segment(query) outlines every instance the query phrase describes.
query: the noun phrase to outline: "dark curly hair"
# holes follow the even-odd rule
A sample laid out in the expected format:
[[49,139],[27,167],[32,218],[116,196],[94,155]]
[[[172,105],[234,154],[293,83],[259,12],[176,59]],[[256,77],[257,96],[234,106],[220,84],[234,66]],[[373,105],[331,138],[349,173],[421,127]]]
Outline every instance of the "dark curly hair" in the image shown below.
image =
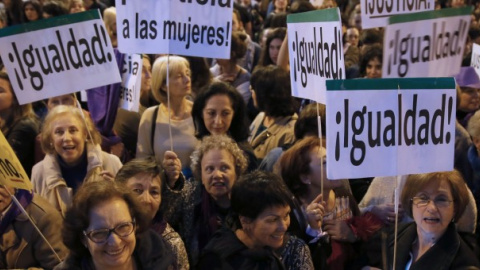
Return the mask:
[[86,240],[83,231],[90,225],[89,214],[91,209],[100,204],[115,199],[120,199],[126,202],[130,211],[130,215],[136,220],[136,233],[142,232],[148,228],[149,220],[141,205],[139,203],[136,197],[129,189],[118,183],[107,181],[96,181],[92,182],[84,183],[78,190],[73,199],[72,206],[67,210],[64,221],[62,232],[63,243],[68,247],[73,257],[78,258],[91,257],[89,251],[84,244]]
[[234,114],[228,132],[231,137],[237,142],[241,142],[247,140],[249,133],[248,124],[248,120],[246,116],[246,106],[242,97],[236,89],[229,84],[222,82],[213,82],[209,87],[198,94],[192,108],[192,115],[194,122],[196,132],[195,135],[200,140],[205,136],[211,134],[206,127],[203,117],[203,111],[209,99],[214,96],[219,95],[224,95],[228,97],[231,103]]
[[[371,60],[378,59],[379,62],[382,63],[383,57],[383,49],[381,45],[379,44],[372,44],[374,45],[369,45],[365,50],[365,51],[361,57],[360,64],[360,74],[363,76],[367,75],[366,74],[366,69],[368,64]],[[366,46],[367,46],[367,45],[363,45]]]

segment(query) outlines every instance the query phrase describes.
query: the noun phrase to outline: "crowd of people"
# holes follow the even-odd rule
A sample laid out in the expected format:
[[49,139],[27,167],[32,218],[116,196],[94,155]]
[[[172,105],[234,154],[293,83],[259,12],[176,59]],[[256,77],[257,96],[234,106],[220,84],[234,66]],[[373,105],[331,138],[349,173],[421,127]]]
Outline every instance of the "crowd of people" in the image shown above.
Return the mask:
[[[292,97],[288,58],[286,18],[288,14],[335,7],[340,8],[343,31],[343,47],[347,79],[364,78],[382,78],[383,29],[361,29],[360,1],[324,0],[319,7],[306,0],[242,0],[234,2],[230,59],[210,59],[172,55],[143,55],[139,112],[119,109],[119,84],[102,86],[87,91],[87,102],[80,101],[75,92],[20,106],[3,64],[0,73],[0,128],[31,180],[33,192],[0,185],[0,269],[27,268],[62,269],[406,269],[480,269],[480,234],[477,229],[480,201],[480,79],[470,64],[472,45],[480,40],[480,5],[459,0],[436,1],[436,9],[474,5],[461,72],[456,76],[457,90],[455,153],[453,159],[456,170],[394,177],[330,180],[326,173],[326,106],[309,100]],[[0,11],[0,28],[93,9],[100,9],[118,61],[126,56],[117,50],[115,2],[106,0],[3,0],[4,9]],[[395,186],[401,191],[398,209],[394,205]]]

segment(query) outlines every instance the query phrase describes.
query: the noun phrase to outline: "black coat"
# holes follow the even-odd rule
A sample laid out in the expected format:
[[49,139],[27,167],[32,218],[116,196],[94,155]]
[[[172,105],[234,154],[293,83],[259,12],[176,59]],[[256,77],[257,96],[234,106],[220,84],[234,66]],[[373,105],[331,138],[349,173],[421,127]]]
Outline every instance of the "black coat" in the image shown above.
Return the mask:
[[[473,242],[467,240],[468,236],[463,237],[458,234],[454,223],[450,223],[447,229],[435,245],[434,245],[415,262],[411,263],[410,270],[414,270],[433,269],[437,270],[458,269],[468,269],[468,267],[480,267],[478,250]],[[397,249],[396,269],[405,269],[407,264],[410,260],[410,256],[412,244],[417,238],[417,228],[415,223],[411,223],[398,227]],[[369,242],[373,245],[369,246],[370,251],[368,257],[369,261],[368,265],[382,268],[381,242],[380,237],[376,237]],[[390,233],[386,242],[388,251],[388,268],[392,270],[393,262],[393,258],[394,242],[393,233]]]
[[271,249],[267,248],[257,249],[250,249],[246,246],[238,239],[233,231],[227,228],[220,228],[213,236],[210,242],[205,246],[196,269],[214,270],[218,269],[227,270],[235,269],[264,270],[283,270],[284,266],[280,260]]

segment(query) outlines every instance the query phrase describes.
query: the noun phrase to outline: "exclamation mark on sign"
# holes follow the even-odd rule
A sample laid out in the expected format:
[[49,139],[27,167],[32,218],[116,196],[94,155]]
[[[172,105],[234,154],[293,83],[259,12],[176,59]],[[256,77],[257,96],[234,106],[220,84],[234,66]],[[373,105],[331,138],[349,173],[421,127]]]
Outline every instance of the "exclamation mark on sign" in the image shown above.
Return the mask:
[[[448,107],[447,124],[450,125],[452,116],[453,102],[453,98],[449,96]],[[446,143],[449,143],[451,136],[450,132],[447,132],[446,137]]]
[[225,46],[229,47],[227,46],[229,46],[229,42],[228,42],[231,37],[230,32],[230,22],[227,22],[226,31],[226,39]]
[[[102,27],[100,27],[101,32],[105,45],[105,47],[108,47],[108,43],[105,31],[105,29],[102,25]],[[112,57],[110,53],[107,53],[107,58],[110,63],[112,61]]]

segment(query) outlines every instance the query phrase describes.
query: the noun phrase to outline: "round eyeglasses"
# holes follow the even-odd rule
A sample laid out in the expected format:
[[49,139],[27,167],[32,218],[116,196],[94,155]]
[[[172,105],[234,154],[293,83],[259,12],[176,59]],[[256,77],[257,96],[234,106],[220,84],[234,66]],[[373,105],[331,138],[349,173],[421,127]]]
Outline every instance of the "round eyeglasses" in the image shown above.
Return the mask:
[[107,241],[112,232],[121,237],[125,237],[130,235],[135,229],[136,223],[135,225],[135,220],[134,218],[132,222],[127,222],[121,223],[114,227],[115,228],[107,229],[99,229],[88,231],[90,232],[83,231],[83,234],[93,242],[96,243],[103,243]]

